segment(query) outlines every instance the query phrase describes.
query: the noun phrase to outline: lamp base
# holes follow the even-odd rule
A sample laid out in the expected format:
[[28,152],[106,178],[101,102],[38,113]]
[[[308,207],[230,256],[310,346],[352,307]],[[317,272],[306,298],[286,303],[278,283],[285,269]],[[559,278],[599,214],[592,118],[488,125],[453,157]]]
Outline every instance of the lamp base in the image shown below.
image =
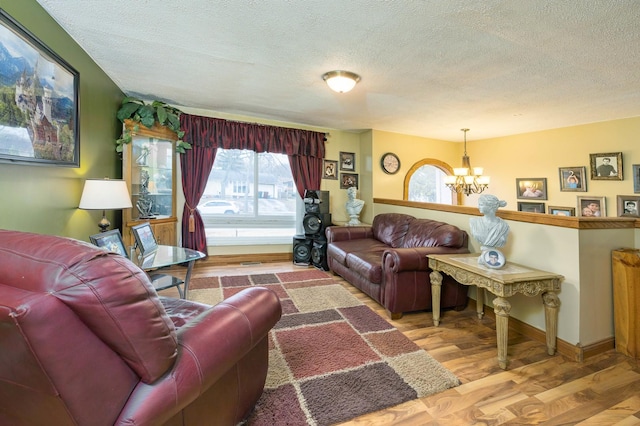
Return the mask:
[[111,225],[109,220],[106,217],[106,213],[103,209],[103,216],[101,220],[98,224],[99,227],[101,231],[99,232],[106,232],[110,226]]

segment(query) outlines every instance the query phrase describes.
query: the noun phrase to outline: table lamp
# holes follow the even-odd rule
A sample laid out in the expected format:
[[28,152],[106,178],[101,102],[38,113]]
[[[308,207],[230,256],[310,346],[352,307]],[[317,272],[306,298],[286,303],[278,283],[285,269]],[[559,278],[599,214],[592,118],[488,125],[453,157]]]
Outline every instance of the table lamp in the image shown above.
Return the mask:
[[86,179],[79,206],[80,209],[91,210],[103,210],[103,215],[101,220],[98,224],[102,232],[106,232],[111,224],[106,217],[106,209],[110,210],[132,208],[132,204],[127,186],[125,180],[112,180],[108,179]]

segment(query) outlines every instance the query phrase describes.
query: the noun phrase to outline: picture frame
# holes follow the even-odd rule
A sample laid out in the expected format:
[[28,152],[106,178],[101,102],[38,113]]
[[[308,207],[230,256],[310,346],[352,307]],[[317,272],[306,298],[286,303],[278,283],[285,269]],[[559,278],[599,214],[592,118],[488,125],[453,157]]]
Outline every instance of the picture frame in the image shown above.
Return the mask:
[[355,153],[347,152],[339,152],[340,171],[356,171],[355,164]]
[[[577,217],[606,217],[606,198],[603,196],[577,196]],[[587,209],[591,211],[587,214]]]
[[[15,96],[0,98],[1,109],[12,112],[0,116],[0,126],[4,128],[0,135],[0,162],[52,166],[80,167],[79,120],[78,113],[79,73],[73,67],[9,15],[0,8],[0,45],[10,53],[10,57],[5,59],[7,66],[0,69],[0,89],[12,92]],[[42,86],[50,90],[44,91]],[[36,89],[36,82],[40,83]]]
[[574,167],[560,167],[559,170],[560,191],[565,192],[587,192],[587,183],[586,166],[576,166]]
[[616,152],[612,153],[604,153],[590,154],[591,178],[593,180],[623,180],[623,171],[622,152]]
[[522,212],[537,213],[545,213],[545,203],[529,202],[517,202],[517,205],[518,211]]
[[482,264],[487,267],[493,269],[500,269],[505,265],[506,261],[504,254],[499,250],[495,248],[490,248],[492,249],[484,250],[481,254],[482,260]]
[[338,180],[338,160],[326,160],[326,158],[323,162],[323,179]]
[[92,244],[123,256],[129,258],[128,252],[125,246],[119,229],[115,229],[97,234],[92,235],[89,237]]
[[633,217],[637,218],[640,217],[639,210],[640,212],[640,196],[617,195],[617,216],[622,217]]
[[632,165],[633,181],[634,194],[635,193],[640,193],[640,165]]
[[532,199],[547,200],[547,178],[516,178],[517,199]]
[[576,215],[576,211],[575,207],[553,206],[548,206],[548,214],[552,215],[565,216],[574,216]]
[[340,188],[342,189],[346,189],[350,187],[354,186],[358,189],[358,174],[346,173],[341,173],[340,176]]
[[144,222],[144,223],[132,226],[131,230],[134,236],[136,243],[136,247],[139,248],[141,256],[145,256],[150,253],[157,251],[158,245],[154,234],[149,222]]

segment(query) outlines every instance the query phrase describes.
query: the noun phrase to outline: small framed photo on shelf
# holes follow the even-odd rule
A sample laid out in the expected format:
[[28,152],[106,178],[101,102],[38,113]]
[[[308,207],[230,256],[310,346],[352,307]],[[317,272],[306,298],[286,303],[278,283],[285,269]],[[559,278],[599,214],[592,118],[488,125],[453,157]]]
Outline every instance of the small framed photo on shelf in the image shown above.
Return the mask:
[[581,217],[606,217],[606,204],[605,197],[598,197],[578,196],[578,204],[577,202],[578,216]]
[[149,222],[147,222],[137,225],[131,227],[131,230],[134,235],[136,241],[136,245],[140,250],[140,254],[144,256],[157,250],[158,246],[153,231]]
[[582,166],[582,167],[559,167],[560,191],[569,192],[586,192],[587,190],[586,167]]
[[640,165],[634,165],[632,166],[633,178],[633,183],[634,193],[640,193]]
[[324,160],[323,169],[323,179],[328,179],[337,180],[338,178],[338,162],[334,160]]
[[618,152],[616,153],[604,153],[590,154],[591,178],[593,180],[623,180],[622,153]]
[[358,174],[346,173],[341,173],[340,176],[340,188],[342,189],[346,189],[351,187],[355,187],[358,188]]
[[546,178],[516,178],[517,196],[518,199],[538,199],[547,200],[547,182]]
[[345,152],[339,152],[340,171],[355,171],[355,153]]
[[575,216],[576,212],[576,211],[575,207],[553,206],[548,206],[548,214],[562,216]]
[[640,217],[639,211],[640,207],[640,196],[631,196],[617,195],[617,215],[620,217]]
[[126,250],[120,231],[117,229],[113,229],[99,234],[91,235],[90,238],[91,243],[99,247],[104,248],[109,251],[116,253],[128,258],[127,248]]
[[518,211],[522,212],[539,213],[545,213],[545,203],[527,202],[518,202],[517,205]]

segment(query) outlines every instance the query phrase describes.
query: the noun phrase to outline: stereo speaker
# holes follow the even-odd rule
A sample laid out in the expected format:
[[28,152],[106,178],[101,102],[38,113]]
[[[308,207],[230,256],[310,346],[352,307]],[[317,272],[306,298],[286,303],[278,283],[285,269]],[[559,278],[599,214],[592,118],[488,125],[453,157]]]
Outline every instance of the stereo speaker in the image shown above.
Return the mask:
[[329,191],[313,190],[305,190],[305,194],[303,200],[305,204],[305,212],[310,213],[329,213],[330,211]]
[[318,239],[313,241],[313,246],[311,250],[311,260],[314,267],[327,271],[329,270],[327,260],[327,241],[322,239]]
[[297,235],[293,237],[293,264],[302,264],[309,265],[311,262],[311,255],[313,240],[309,239],[302,235]]
[[324,233],[326,228],[331,225],[331,213],[306,213],[303,219],[302,223],[305,235],[313,237],[324,237]]

